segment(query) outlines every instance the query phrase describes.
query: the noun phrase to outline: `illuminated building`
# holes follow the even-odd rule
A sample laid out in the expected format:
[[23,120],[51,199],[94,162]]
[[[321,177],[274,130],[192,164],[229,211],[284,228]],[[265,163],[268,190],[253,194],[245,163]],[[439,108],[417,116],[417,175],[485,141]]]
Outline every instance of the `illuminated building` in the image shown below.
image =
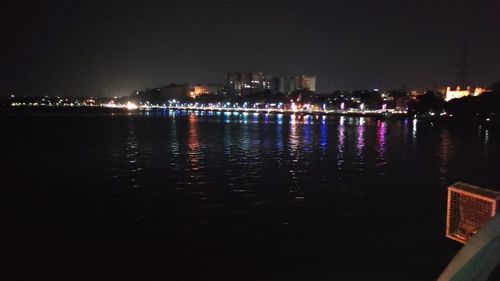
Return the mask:
[[448,188],[447,216],[446,221],[446,237],[465,244],[484,224],[497,214],[498,210],[497,206],[500,201],[500,192],[480,188],[476,186],[458,182]]
[[297,90],[305,90],[316,91],[316,77],[308,75],[299,75],[295,76],[289,75],[282,75],[273,79],[273,91],[282,93],[289,94]]
[[410,96],[410,100],[418,100],[420,96],[421,96],[425,93],[414,90],[411,90],[413,91],[410,91],[409,96]]
[[471,87],[467,87],[467,88],[463,90],[459,87],[458,86],[455,90],[451,90],[451,87],[447,87],[446,90],[445,100],[448,101],[452,99],[460,98],[468,96],[477,96],[486,92],[490,91],[484,88],[478,87],[476,87],[473,91]]
[[492,91],[485,88],[477,87],[476,87],[473,93],[473,96],[477,96],[482,94],[485,93],[490,92]]
[[[305,90],[316,91],[316,76],[306,75],[299,75],[295,76],[287,75],[282,75],[274,78],[261,72],[253,73],[249,73],[236,72],[226,74],[226,89],[228,94],[238,96],[270,90],[275,93],[278,92],[288,94],[296,90]],[[193,95],[197,94],[195,91]]]
[[312,91],[316,91],[316,76],[306,75],[300,75],[296,77],[296,88],[299,89],[306,89]]
[[202,95],[215,95],[219,94],[219,86],[214,84],[202,85],[198,84],[191,89],[190,94],[191,97],[196,98]]
[[249,73],[236,72],[234,73],[228,73],[226,76],[226,85],[228,94],[237,96],[260,92],[271,89],[271,75],[268,75],[261,72]]

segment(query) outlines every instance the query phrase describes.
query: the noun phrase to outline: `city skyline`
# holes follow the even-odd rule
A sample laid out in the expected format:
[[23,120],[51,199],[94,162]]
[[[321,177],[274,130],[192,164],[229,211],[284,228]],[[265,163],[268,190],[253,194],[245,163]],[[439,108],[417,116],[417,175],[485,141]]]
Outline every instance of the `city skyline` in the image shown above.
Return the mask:
[[6,260],[5,280],[106,280],[135,281],[172,280],[262,281],[291,280],[317,281],[330,280],[500,280],[500,67],[500,0],[265,0],[244,1],[140,0],[51,0],[47,1],[6,1],[1,5],[0,118],[3,145],[1,198],[4,209],[2,238]]
[[[500,5],[494,1],[479,1],[474,3],[450,1],[440,2],[422,1],[416,2],[387,0],[380,3],[339,1],[334,3],[308,2],[255,2],[242,6],[226,1],[220,1],[215,4],[170,1],[166,3],[156,2],[142,3],[131,1],[96,3],[77,1],[69,3],[9,3],[6,8],[5,27],[4,63],[2,69],[1,95],[7,95],[13,91],[36,91],[57,94],[108,96],[128,95],[134,90],[155,87],[170,83],[221,83],[227,71],[281,73],[309,73],[318,77],[317,92],[327,92],[337,89],[402,89],[404,84],[408,88],[425,89],[446,86],[456,86],[464,74],[470,86],[488,86],[497,81],[500,70],[500,58],[497,51],[500,44],[500,37],[496,31],[499,21]],[[459,70],[459,65],[464,66],[466,71]]]

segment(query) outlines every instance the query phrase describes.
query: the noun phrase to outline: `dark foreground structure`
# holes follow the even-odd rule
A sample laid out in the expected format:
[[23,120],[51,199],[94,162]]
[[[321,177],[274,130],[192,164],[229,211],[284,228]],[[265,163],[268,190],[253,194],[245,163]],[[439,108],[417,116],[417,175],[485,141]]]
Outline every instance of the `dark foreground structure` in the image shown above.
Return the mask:
[[442,274],[438,281],[498,280],[498,272],[491,276],[495,269],[500,263],[500,217],[496,215],[498,214],[497,204],[500,200],[500,193],[498,192],[459,182],[448,188],[448,197],[447,220],[446,236],[451,239],[466,244],[455,257]]

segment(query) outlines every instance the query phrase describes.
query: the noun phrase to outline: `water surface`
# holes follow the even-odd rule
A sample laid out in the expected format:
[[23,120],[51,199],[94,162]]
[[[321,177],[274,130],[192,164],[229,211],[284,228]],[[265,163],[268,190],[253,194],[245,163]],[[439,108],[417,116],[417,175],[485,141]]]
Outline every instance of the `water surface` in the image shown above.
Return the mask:
[[2,189],[2,202],[7,207],[6,238],[11,259],[18,269],[18,280],[236,280],[403,280],[431,280],[436,278],[459,248],[458,244],[444,238],[446,187],[458,180],[494,189],[500,186],[498,174],[499,141],[495,131],[471,125],[422,121],[312,115],[248,114],[178,111],[136,112],[65,111],[8,112],[1,116],[3,151],[2,163],[6,185]]

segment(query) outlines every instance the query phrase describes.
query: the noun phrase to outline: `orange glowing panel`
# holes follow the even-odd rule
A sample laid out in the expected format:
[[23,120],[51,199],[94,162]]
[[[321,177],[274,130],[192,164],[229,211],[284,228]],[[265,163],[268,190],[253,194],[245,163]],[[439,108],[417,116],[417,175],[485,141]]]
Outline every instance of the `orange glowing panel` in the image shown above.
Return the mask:
[[447,214],[446,219],[446,237],[465,244],[486,222],[497,214],[497,207],[500,200],[500,192],[494,191],[463,183],[457,182],[448,188]]

